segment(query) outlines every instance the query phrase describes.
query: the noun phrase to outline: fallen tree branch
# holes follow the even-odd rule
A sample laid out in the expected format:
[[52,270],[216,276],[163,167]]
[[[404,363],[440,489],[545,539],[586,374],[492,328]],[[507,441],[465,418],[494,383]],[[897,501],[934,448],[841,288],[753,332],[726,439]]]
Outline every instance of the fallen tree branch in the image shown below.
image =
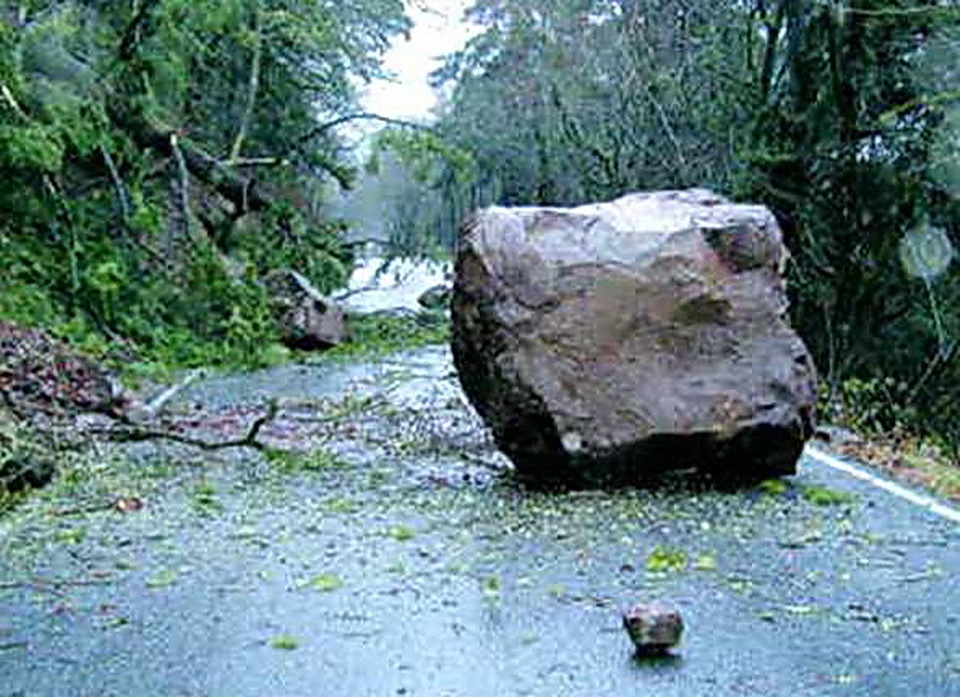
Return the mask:
[[143,416],[147,418],[154,418],[159,414],[170,400],[191,384],[204,375],[204,371],[200,370],[193,370],[182,381],[169,387],[148,403],[144,405],[138,416]]
[[254,158],[232,158],[227,164],[232,167],[265,167],[288,166],[292,163],[288,159],[277,157],[256,157]]
[[182,223],[184,235],[189,239],[191,235],[190,216],[191,218],[189,194],[189,173],[184,156],[179,146],[179,140],[176,134],[171,134],[170,139],[170,145],[177,163],[179,178],[179,192],[181,215],[183,219]]
[[275,419],[279,411],[279,406],[277,400],[271,400],[267,405],[265,413],[254,421],[244,438],[225,441],[211,441],[182,435],[168,430],[153,429],[128,424],[123,426],[88,431],[93,435],[104,436],[116,442],[142,442],[154,440],[165,440],[198,448],[205,451],[215,451],[234,448],[251,448],[261,451],[267,449],[266,445],[257,440],[260,433],[264,427]]
[[0,83],[0,91],[8,104],[15,114],[25,121],[30,122],[32,121],[22,108],[15,98],[12,92],[5,83]]
[[255,181],[239,175],[230,167],[188,140],[180,137],[176,129],[156,125],[140,113],[125,112],[118,108],[108,106],[110,118],[117,126],[129,134],[140,147],[148,148],[168,158],[182,158],[182,164],[192,175],[235,205],[238,215],[265,210],[275,203],[274,199],[260,192]]
[[130,216],[130,205],[126,189],[121,177],[120,173],[108,149],[104,145],[100,145],[100,150],[102,157],[111,177],[113,183],[122,220],[125,224]]

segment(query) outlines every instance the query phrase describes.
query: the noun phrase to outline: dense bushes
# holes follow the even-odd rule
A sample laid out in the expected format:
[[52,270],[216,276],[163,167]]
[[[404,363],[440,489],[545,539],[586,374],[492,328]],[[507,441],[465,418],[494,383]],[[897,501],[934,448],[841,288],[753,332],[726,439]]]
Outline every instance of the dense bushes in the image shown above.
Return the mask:
[[334,130],[326,126],[356,109],[355,83],[373,76],[391,36],[407,27],[401,0],[361,0],[350,4],[253,0],[139,0],[114,4],[90,0],[0,1],[0,234],[4,263],[0,276],[0,315],[25,324],[45,326],[97,352],[175,364],[261,362],[274,334],[259,279],[270,269],[294,266],[324,291],[343,282],[348,259],[338,240],[341,227],[323,215],[327,183],[349,184],[352,174]]

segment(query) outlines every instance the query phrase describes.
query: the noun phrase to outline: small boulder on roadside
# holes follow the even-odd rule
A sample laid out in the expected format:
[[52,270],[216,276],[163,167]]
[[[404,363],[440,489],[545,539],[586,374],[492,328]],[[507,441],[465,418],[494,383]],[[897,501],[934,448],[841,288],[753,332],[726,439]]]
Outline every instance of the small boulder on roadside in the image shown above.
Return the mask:
[[623,625],[638,653],[646,655],[662,654],[679,645],[684,629],[683,621],[679,610],[672,605],[662,602],[635,605],[624,612],[622,618]]
[[290,348],[308,351],[320,351],[332,348],[344,342],[347,336],[347,325],[344,311],[338,304],[325,297],[303,276],[295,271],[287,269],[273,272],[266,277],[265,283],[282,342]]
[[453,354],[463,390],[491,429],[500,449],[514,462],[521,477],[535,485],[588,486],[639,482],[666,470],[695,468],[720,480],[748,481],[793,474],[806,440],[812,436],[817,393],[815,368],[805,345],[787,323],[787,298],[782,272],[787,255],[777,221],[766,207],[733,203],[707,190],[636,193],[612,202],[573,208],[490,208],[476,213],[461,229],[452,304]]
[[452,295],[452,289],[450,285],[446,284],[442,284],[431,287],[419,296],[418,301],[419,305],[428,310],[439,310],[449,308]]

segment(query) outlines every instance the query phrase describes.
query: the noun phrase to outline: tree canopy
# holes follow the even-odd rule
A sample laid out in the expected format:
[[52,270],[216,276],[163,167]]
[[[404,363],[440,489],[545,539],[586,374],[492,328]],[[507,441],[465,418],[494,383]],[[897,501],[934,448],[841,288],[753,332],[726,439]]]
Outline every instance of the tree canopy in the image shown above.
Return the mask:
[[0,6],[0,165],[6,186],[0,194],[0,235],[6,251],[2,311],[35,322],[60,323],[68,333],[93,328],[106,337],[122,337],[151,346],[181,332],[238,347],[258,345],[267,326],[257,286],[245,281],[271,267],[295,264],[324,286],[340,281],[343,273],[334,224],[321,213],[327,182],[350,186],[355,171],[334,126],[358,112],[357,86],[380,74],[380,58],[393,37],[409,29],[402,0],[209,0],[201,3],[184,0],[6,0]]
[[863,405],[859,419],[886,427],[903,422],[922,423],[960,443],[960,412],[953,406],[960,377],[960,272],[953,260],[960,232],[960,5],[934,0],[477,0],[468,12],[480,30],[463,50],[449,58],[434,78],[447,96],[436,127],[442,138],[472,158],[474,175],[456,185],[440,171],[429,178],[437,193],[429,224],[443,239],[454,240],[457,216],[442,213],[487,204],[573,204],[611,198],[632,190],[705,186],[738,199],[767,203],[778,216],[791,252],[792,318],[813,351],[829,391]]

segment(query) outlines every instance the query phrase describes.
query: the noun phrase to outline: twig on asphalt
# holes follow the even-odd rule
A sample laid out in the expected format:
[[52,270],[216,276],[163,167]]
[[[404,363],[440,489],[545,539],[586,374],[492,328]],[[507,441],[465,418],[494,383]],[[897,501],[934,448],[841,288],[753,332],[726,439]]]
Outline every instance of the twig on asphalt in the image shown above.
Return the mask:
[[215,451],[224,449],[248,447],[261,451],[269,447],[257,440],[263,428],[275,419],[279,411],[278,401],[274,399],[268,402],[265,413],[254,421],[246,435],[242,438],[224,441],[210,441],[183,435],[168,430],[154,429],[128,424],[122,426],[103,429],[96,429],[89,432],[94,435],[103,436],[117,442],[141,442],[153,440],[165,440],[209,451]]

